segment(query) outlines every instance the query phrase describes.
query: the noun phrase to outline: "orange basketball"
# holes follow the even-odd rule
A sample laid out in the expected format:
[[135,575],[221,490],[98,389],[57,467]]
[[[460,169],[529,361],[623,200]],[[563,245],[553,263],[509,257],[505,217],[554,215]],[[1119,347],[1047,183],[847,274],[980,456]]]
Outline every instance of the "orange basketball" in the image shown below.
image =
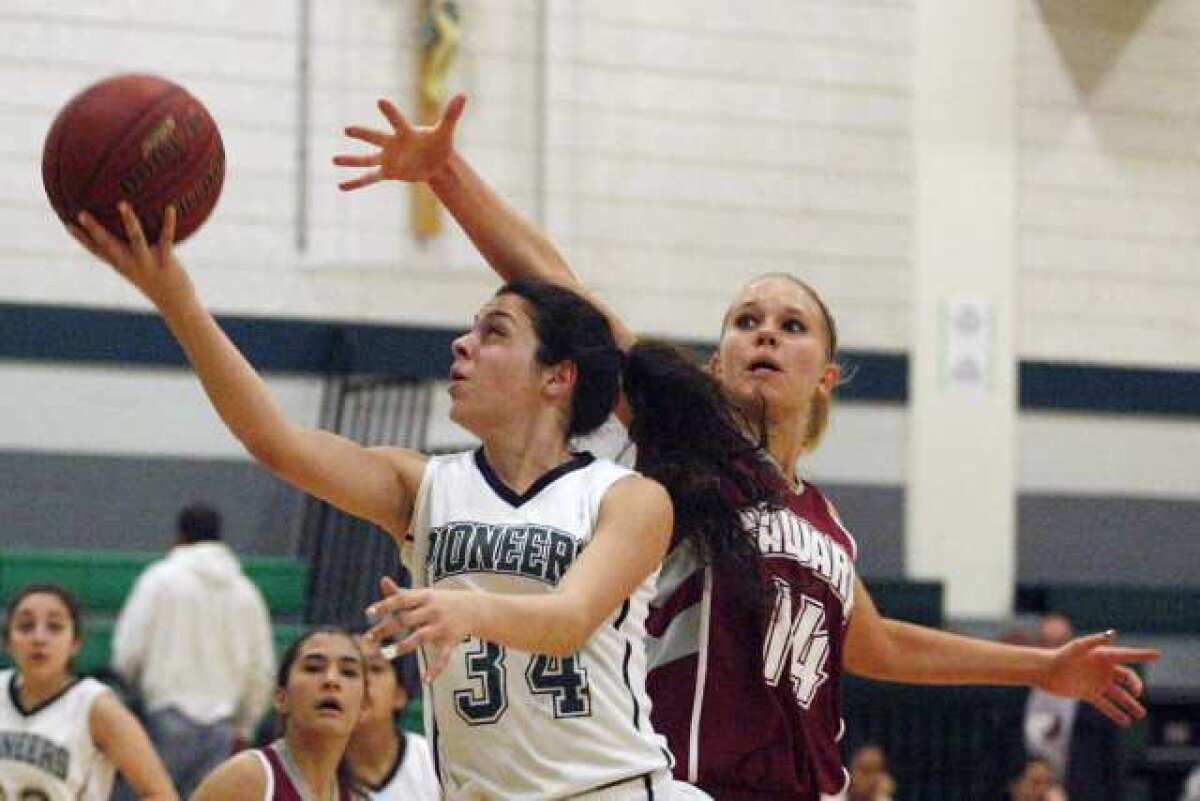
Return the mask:
[[207,219],[219,197],[224,177],[224,149],[218,128],[204,106],[181,86],[152,75],[117,75],[92,85],[73,98],[57,115],[45,139],[42,166],[44,187],[56,214],[66,223],[77,224],[78,212],[86,210],[115,235],[126,238],[116,206],[121,199],[130,202],[141,221],[149,242],[157,242],[165,206],[175,204],[178,213],[176,242],[187,238]]

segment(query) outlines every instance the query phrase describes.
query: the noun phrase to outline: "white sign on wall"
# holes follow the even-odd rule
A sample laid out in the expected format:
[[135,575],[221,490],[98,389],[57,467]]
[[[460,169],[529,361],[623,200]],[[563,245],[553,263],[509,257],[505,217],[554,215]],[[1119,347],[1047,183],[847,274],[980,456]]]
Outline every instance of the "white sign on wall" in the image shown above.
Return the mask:
[[948,393],[985,396],[992,387],[994,320],[993,304],[985,300],[971,297],[951,297],[943,305],[942,333],[941,385]]

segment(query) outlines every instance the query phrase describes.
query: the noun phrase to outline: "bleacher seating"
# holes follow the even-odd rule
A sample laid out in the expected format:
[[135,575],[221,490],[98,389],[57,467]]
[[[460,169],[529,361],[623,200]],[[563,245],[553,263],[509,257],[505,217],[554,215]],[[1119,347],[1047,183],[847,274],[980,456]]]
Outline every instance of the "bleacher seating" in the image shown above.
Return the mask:
[[[76,593],[84,609],[84,645],[75,662],[76,671],[85,673],[106,667],[110,662],[112,634],[116,616],[138,576],[152,562],[163,557],[163,552],[42,549],[0,552],[0,603],[5,604],[22,586],[37,582],[55,582]],[[308,568],[304,563],[285,557],[250,556],[241,558],[243,570],[262,592],[271,612],[274,640],[278,654],[306,628],[300,621],[308,582]]]

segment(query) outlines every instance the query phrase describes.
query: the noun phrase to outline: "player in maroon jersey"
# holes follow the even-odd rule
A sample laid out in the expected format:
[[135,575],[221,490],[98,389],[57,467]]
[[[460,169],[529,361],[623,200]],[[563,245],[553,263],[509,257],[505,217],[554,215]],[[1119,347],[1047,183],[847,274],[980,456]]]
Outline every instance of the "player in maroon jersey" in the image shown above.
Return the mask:
[[[737,473],[769,471],[778,484],[777,504],[743,506],[742,525],[679,527],[660,576],[656,609],[647,623],[651,637],[649,690],[654,698],[653,719],[675,752],[677,777],[695,782],[718,799],[818,801],[843,795],[848,781],[838,748],[842,730],[839,683],[843,668],[869,678],[927,684],[1026,684],[1086,700],[1122,726],[1143,715],[1140,678],[1122,663],[1155,659],[1157,651],[1112,647],[1112,632],[1079,638],[1056,650],[1017,647],[964,637],[881,617],[855,571],[856,546],[829,501],[795,471],[800,457],[816,448],[825,429],[833,391],[840,380],[834,319],[816,291],[791,275],[767,275],[750,282],[738,293],[725,316],[711,369],[732,402],[749,418],[761,420],[762,458],[747,457],[718,494],[729,505],[739,504]],[[416,129],[387,100],[379,103],[392,131],[353,127],[346,134],[378,147],[372,154],[337,156],[335,164],[366,169],[340,185],[350,191],[384,180],[426,181],[484,256],[505,280],[528,276],[584,289],[551,243],[488,187],[453,147],[453,132],[466,100],[454,97],[436,126]],[[635,336],[610,312],[612,328],[623,348],[633,344]],[[704,431],[680,440],[689,449],[703,449]]]
[[274,702],[275,712],[283,723],[283,736],[264,748],[245,751],[227,760],[207,776],[192,796],[190,801],[350,801],[362,797],[355,790],[343,755],[367,698],[366,661],[351,633],[338,628],[327,627],[310,630],[289,647],[280,663]]

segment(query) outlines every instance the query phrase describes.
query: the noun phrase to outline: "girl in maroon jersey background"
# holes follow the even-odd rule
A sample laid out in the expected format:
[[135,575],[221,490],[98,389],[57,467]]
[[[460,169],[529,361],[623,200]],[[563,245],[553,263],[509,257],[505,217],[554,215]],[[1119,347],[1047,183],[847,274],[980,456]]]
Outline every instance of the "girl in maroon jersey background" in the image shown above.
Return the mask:
[[[659,620],[647,622],[659,639],[648,686],[655,697],[654,720],[677,754],[677,777],[695,781],[718,799],[838,799],[848,783],[837,746],[841,733],[839,677],[843,667],[868,678],[924,684],[1025,684],[1087,701],[1122,726],[1143,715],[1140,678],[1122,663],[1156,659],[1156,651],[1113,647],[1114,632],[1078,638],[1055,650],[1013,646],[959,636],[882,617],[852,567],[857,548],[829,500],[797,473],[798,459],[818,446],[840,375],[834,318],[815,290],[789,275],[767,275],[748,283],[734,299],[722,323],[721,340],[710,367],[732,402],[747,418],[756,420],[767,460],[726,466],[723,499],[735,501],[743,471],[766,464],[779,484],[777,505],[749,506],[751,530],[729,525],[723,538],[704,539],[715,527],[691,530],[680,524],[659,580]],[[351,191],[385,180],[426,181],[502,279],[537,278],[585,291],[553,244],[492,191],[453,147],[453,133],[466,101],[461,95],[451,100],[437,126],[413,128],[389,101],[379,101],[393,131],[348,128],[347,135],[378,147],[372,154],[336,156],[336,164],[365,170],[340,186]],[[630,347],[637,337],[610,311],[612,329],[623,349]],[[679,439],[680,447],[700,449],[708,445],[700,432]],[[745,592],[760,583],[758,598]]]
[[352,733],[367,699],[366,661],[353,636],[342,628],[324,627],[308,631],[289,647],[280,661],[273,707],[282,723],[283,736],[265,748],[245,751],[220,764],[199,786],[190,801],[351,801],[359,798],[343,757]]

